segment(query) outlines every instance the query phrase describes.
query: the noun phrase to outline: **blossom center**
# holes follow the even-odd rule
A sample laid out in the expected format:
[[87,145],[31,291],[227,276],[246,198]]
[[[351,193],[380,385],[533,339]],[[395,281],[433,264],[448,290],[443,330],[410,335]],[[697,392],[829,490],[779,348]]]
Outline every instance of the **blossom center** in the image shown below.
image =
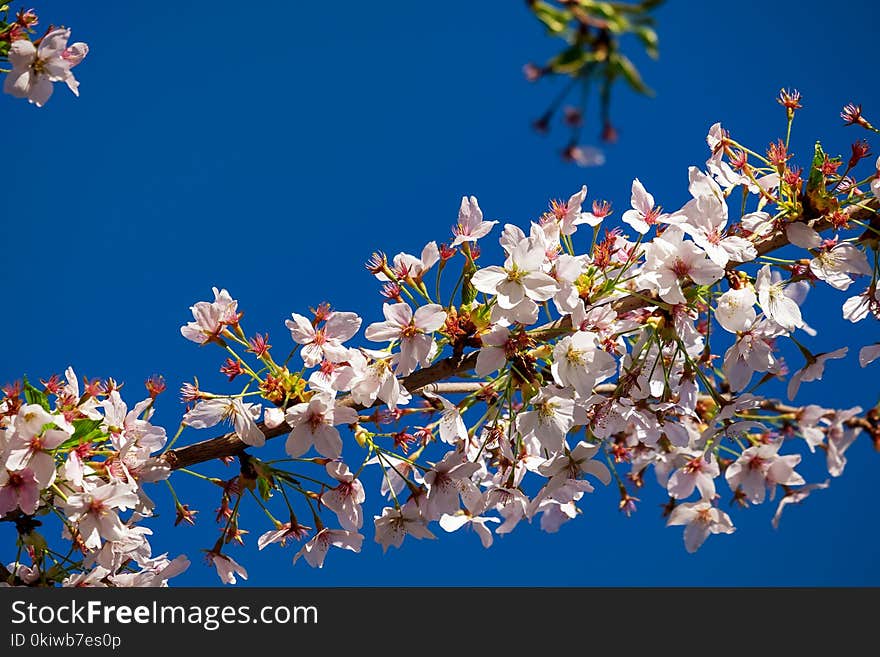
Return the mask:
[[515,265],[510,269],[506,269],[507,276],[507,280],[513,282],[520,282],[525,276],[526,272],[521,270]]
[[345,498],[352,497],[353,493],[353,486],[352,482],[340,482],[336,489],[337,493],[341,496]]
[[817,256],[817,258],[823,266],[831,268],[838,264],[840,260],[837,255],[830,251],[820,252]]
[[685,465],[683,469],[685,473],[690,474],[698,473],[702,470],[704,461],[702,457],[696,457]]
[[405,327],[401,330],[401,337],[405,339],[410,339],[416,336],[421,331],[415,325],[412,321],[410,324]]
[[681,258],[677,257],[673,263],[671,267],[672,272],[677,276],[681,278],[688,275],[691,269],[690,264],[686,262]]
[[307,422],[313,433],[322,425],[325,423],[324,414],[316,412],[312,412],[308,417]]
[[536,406],[536,409],[538,413],[540,418],[545,419],[553,418],[556,414],[557,405],[546,399]]
[[550,208],[552,213],[556,219],[561,220],[565,217],[568,211],[567,203],[557,200],[553,200],[550,204]]
[[339,365],[325,359],[321,363],[319,367],[320,372],[326,376],[330,376],[335,372]]
[[389,361],[384,359],[382,360],[378,360],[370,366],[370,368],[375,376],[380,379],[390,372],[391,368]]
[[653,225],[657,224],[662,210],[661,206],[656,206],[649,211],[645,216],[644,221],[649,225]]
[[781,285],[776,284],[771,286],[768,291],[768,294],[771,301],[776,301],[781,299],[785,297],[784,291]]
[[88,509],[88,512],[97,515],[105,515],[107,511],[104,501],[91,495],[87,494],[83,497]]
[[585,351],[579,350],[570,345],[566,353],[566,359],[570,365],[582,365],[586,362],[584,357]]

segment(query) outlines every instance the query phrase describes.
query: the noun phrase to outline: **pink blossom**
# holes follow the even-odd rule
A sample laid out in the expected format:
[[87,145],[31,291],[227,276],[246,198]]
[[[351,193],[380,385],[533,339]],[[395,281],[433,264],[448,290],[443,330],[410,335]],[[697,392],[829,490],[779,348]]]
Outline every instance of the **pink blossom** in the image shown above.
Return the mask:
[[219,553],[212,552],[208,554],[208,562],[215,566],[218,575],[223,583],[233,585],[237,583],[236,575],[241,576],[244,581],[248,579],[247,571],[230,557]]
[[714,479],[719,476],[720,470],[716,458],[710,454],[705,456],[701,453],[681,452],[688,456],[689,460],[672,474],[667,484],[667,488],[671,496],[677,499],[687,499],[697,488],[702,499],[711,502],[714,498],[716,493]]
[[692,166],[689,170],[689,189],[693,197],[679,212],[676,218],[679,226],[692,237],[696,245],[705,250],[707,256],[720,267],[726,267],[730,261],[743,263],[753,260],[757,255],[755,248],[749,241],[737,236],[724,235],[728,219],[728,210],[724,195],[713,179]]
[[26,98],[39,107],[43,106],[53,94],[53,82],[65,82],[73,93],[78,96],[78,83],[70,69],[80,62],[88,52],[88,47],[82,43],[73,44],[69,49],[67,43],[70,37],[70,30],[65,28],[53,30],[44,36],[37,47],[27,39],[19,39],[12,42],[8,55],[9,60],[13,67],[4,80],[4,92],[18,98]]
[[334,512],[343,528],[354,532],[363,526],[363,513],[361,505],[365,500],[365,495],[363,485],[351,472],[346,464],[339,462],[331,462],[325,466],[328,474],[340,483],[335,488],[325,491],[321,496],[321,503]]
[[446,313],[439,304],[429,304],[419,307],[414,314],[408,303],[386,304],[382,306],[386,321],[371,324],[366,330],[365,335],[369,340],[376,342],[399,340],[401,344],[397,370],[399,375],[406,376],[416,369],[418,365],[424,366],[428,364],[435,345],[431,334],[442,327],[446,319]]
[[501,326],[493,326],[489,332],[482,335],[481,340],[482,346],[479,352],[475,367],[475,371],[478,376],[483,377],[503,367],[506,362],[506,351],[505,346],[510,338],[510,332],[508,328]]
[[586,423],[586,414],[575,402],[568,390],[554,386],[543,387],[531,402],[533,410],[517,414],[516,422],[517,429],[525,440],[533,436],[551,455],[562,451],[566,435],[574,425]]
[[220,290],[214,286],[213,291],[215,298],[213,302],[199,301],[190,308],[195,320],[181,327],[181,334],[186,338],[196,343],[203,344],[219,339],[220,334],[225,325],[234,325],[239,319],[237,308],[238,302],[232,299],[225,289]]
[[16,471],[9,471],[5,468],[0,467],[0,517],[18,508],[27,515],[34,515],[39,505],[40,487],[32,470],[28,468]]
[[581,397],[586,398],[590,396],[595,385],[613,376],[617,370],[617,362],[611,355],[599,348],[596,334],[577,330],[573,335],[565,337],[554,346],[551,370],[554,379],[559,386],[572,386]]
[[112,483],[99,486],[87,492],[70,495],[64,503],[64,510],[69,519],[77,524],[78,530],[86,546],[95,549],[101,547],[101,539],[117,541],[123,538],[127,531],[118,515],[118,511],[133,508],[138,502],[137,494],[132,487],[121,483]]
[[348,358],[348,349],[341,344],[354,336],[360,328],[362,320],[355,313],[347,312],[332,312],[321,329],[316,327],[306,317],[292,312],[292,319],[287,320],[285,324],[290,331],[293,339],[296,343],[302,345],[301,356],[306,367],[313,367],[325,359],[334,363],[344,361]]
[[719,280],[724,275],[724,269],[709,259],[704,251],[693,242],[685,241],[683,229],[672,225],[660,236],[645,246],[645,265],[640,279],[642,284],[656,290],[664,301],[674,304],[683,304],[687,302],[682,290],[682,284],[692,281],[698,285],[709,285]]
[[[366,407],[371,407],[378,398],[385,402],[389,410],[395,410],[397,406],[409,403],[411,396],[394,373],[393,368],[400,358],[400,353],[393,354],[371,350],[361,349],[349,359],[354,371],[354,377],[350,384],[351,397],[358,403]],[[372,362],[368,364],[363,354],[367,354],[372,358]]]
[[498,305],[505,315],[516,321],[523,323],[533,323],[537,313],[536,301],[541,302],[546,301],[553,297],[558,289],[557,282],[543,270],[546,252],[539,240],[533,237],[520,240],[509,254],[502,268],[494,265],[479,270],[472,275],[471,282],[476,289],[487,294],[494,294]]
[[747,448],[738,459],[727,468],[725,476],[731,489],[741,488],[747,500],[754,504],[759,504],[764,501],[766,490],[770,490],[770,498],[774,497],[776,485],[781,484],[789,486],[802,485],[806,481],[793,469],[802,461],[799,454],[779,456],[777,452],[782,444],[777,442]]
[[810,484],[788,491],[780,500],[775,513],[771,521],[773,528],[778,529],[779,523],[782,513],[786,506],[793,504],[800,504],[815,490],[822,490],[827,488],[830,484],[829,479],[822,483]]
[[488,526],[489,523],[500,523],[499,518],[476,516],[462,511],[455,514],[444,514],[440,517],[439,522],[440,526],[447,532],[454,532],[463,527],[470,526],[477,533],[484,548],[490,548],[493,542],[493,536],[491,530]]
[[318,393],[308,402],[297,404],[287,409],[286,420],[292,428],[286,444],[286,452],[294,458],[304,455],[312,445],[324,457],[335,459],[340,457],[342,449],[342,439],[335,425],[356,423],[358,419],[357,413],[353,408],[339,405],[335,399],[326,393]]
[[305,536],[310,527],[306,527],[298,523],[294,517],[291,521],[277,525],[275,529],[266,532],[258,538],[258,549],[262,550],[269,545],[275,543],[280,543],[283,547],[289,538],[300,540]]
[[467,461],[464,455],[458,452],[452,451],[446,454],[444,458],[425,474],[424,479],[428,491],[427,500],[431,518],[436,518],[445,513],[453,513],[459,509],[459,497],[463,500],[467,508],[474,509],[480,504],[481,498],[479,491],[470,478],[480,468],[478,464]]
[[390,545],[399,549],[406,535],[412,536],[417,539],[435,539],[434,534],[427,528],[427,524],[416,503],[411,500],[399,508],[387,507],[383,508],[381,515],[374,517],[375,527],[375,541],[382,545],[384,554]]
[[302,556],[313,567],[322,568],[328,551],[331,546],[356,552],[360,552],[364,536],[353,531],[322,528],[313,538],[303,545],[301,549],[294,557],[294,564]]
[[821,379],[824,374],[825,363],[829,360],[840,359],[844,358],[848,351],[847,346],[834,351],[817,355],[811,358],[804,368],[797,371],[791,378],[787,390],[789,400],[794,399],[802,382],[809,382]]
[[184,416],[182,422],[196,429],[202,429],[212,427],[223,421],[231,421],[237,436],[248,445],[259,447],[265,443],[265,436],[256,421],[260,414],[261,405],[243,402],[241,398],[235,397],[218,397],[200,401],[188,412]]
[[786,294],[782,282],[773,282],[769,265],[765,265],[758,273],[755,284],[759,304],[761,308],[768,317],[787,331],[792,331],[803,326],[804,323],[798,303]]
[[[55,461],[51,452],[71,436],[74,428],[60,415],[50,414],[37,404],[28,404],[21,408],[15,418],[11,435],[7,439],[7,454],[5,467],[9,470],[15,471],[27,468],[31,470],[41,488],[46,488],[52,484],[56,475]],[[59,428],[44,428],[48,426],[54,426]]]
[[475,197],[462,197],[457,224],[453,229],[454,238],[451,248],[467,242],[475,242],[489,233],[497,221],[483,221],[483,214]]
[[675,507],[669,517],[667,526],[685,525],[684,539],[686,548],[689,553],[695,552],[705,541],[709,535],[721,533],[728,534],[733,533],[735,529],[730,518],[727,514],[712,506],[709,500],[691,503],[684,503]]
[[670,215],[661,213],[661,207],[655,206],[653,196],[648,192],[637,177],[632,183],[631,194],[631,202],[632,208],[623,213],[622,220],[639,233],[646,234],[654,224],[669,222]]

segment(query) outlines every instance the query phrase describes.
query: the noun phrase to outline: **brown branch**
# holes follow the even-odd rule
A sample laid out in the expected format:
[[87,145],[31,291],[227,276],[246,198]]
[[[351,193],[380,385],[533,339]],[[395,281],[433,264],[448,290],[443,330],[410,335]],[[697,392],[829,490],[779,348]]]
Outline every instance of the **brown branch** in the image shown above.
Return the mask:
[[[240,454],[248,446],[233,433],[226,434],[185,447],[169,450],[162,457],[173,470],[214,459]],[[475,367],[478,350],[461,357],[449,357],[438,361],[429,367],[417,371],[401,380],[402,385],[413,394],[417,394],[428,386],[437,386],[439,381],[454,377]],[[620,314],[651,305],[650,300],[657,299],[656,292],[642,291],[639,296],[631,295],[616,299],[609,305]],[[539,343],[570,331],[571,327],[570,315],[529,331],[529,335]],[[754,244],[760,256],[787,246],[789,241],[783,229]],[[872,199],[869,203],[871,209],[850,206],[843,211],[853,220],[866,221],[877,215],[878,199]],[[820,232],[833,228],[830,220],[824,216],[807,218],[802,221]],[[289,428],[285,423],[270,429],[263,423],[258,424],[268,440],[289,433]],[[348,396],[339,401],[359,411],[368,408],[354,403],[352,397]],[[730,271],[747,263],[731,262],[726,269]]]
[[[222,458],[238,454],[248,447],[233,431],[223,435],[187,446],[166,451],[162,457],[173,470],[218,458]],[[438,393],[446,392],[450,394],[462,391],[456,388],[445,388],[438,381],[452,377],[462,372],[472,369],[475,365],[478,352],[473,352],[461,358],[449,357],[436,362],[430,367],[415,372],[401,380],[404,387],[413,394],[418,394],[425,390]],[[290,433],[290,427],[284,423],[274,428],[269,428],[261,421],[258,425],[267,440]],[[355,403],[350,395],[341,399],[340,403],[358,410],[363,410],[379,404],[379,399],[369,407]]]

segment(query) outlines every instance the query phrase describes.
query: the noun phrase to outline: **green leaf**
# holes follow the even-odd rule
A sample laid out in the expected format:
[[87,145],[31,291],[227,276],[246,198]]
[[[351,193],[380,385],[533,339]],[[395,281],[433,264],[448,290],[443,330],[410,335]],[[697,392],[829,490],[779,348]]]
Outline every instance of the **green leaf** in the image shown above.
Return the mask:
[[595,4],[597,12],[605,22],[608,30],[615,34],[619,34],[627,32],[631,30],[630,22],[627,19],[620,11],[609,3],[601,2]]
[[655,94],[643,81],[638,71],[633,63],[624,55],[617,53],[613,53],[609,58],[609,63],[614,73],[621,74],[635,91],[642,94],[650,96]]
[[94,430],[99,428],[103,421],[99,419],[85,419],[73,420],[74,432],[72,438],[79,439],[91,434]]
[[584,50],[582,47],[575,45],[563,51],[548,63],[549,68],[555,73],[570,74],[574,74],[581,70],[583,66],[592,61],[596,61],[596,55],[592,52]]
[[634,30],[636,35],[645,47],[647,54],[653,59],[657,59],[659,55],[658,47],[659,41],[656,31],[649,27],[642,25],[644,26],[637,26]]
[[618,12],[610,3],[592,0],[588,1],[582,1],[577,3],[582,7],[601,17],[606,19],[613,18]]
[[73,421],[74,433],[57,448],[60,451],[64,451],[85,443],[95,442],[97,438],[106,437],[105,432],[100,428],[102,420],[94,420],[86,418]]
[[36,388],[28,381],[27,377],[24,377],[24,394],[27,404],[39,404],[45,411],[50,411],[50,407],[48,399],[44,392]]
[[258,477],[257,482],[257,486],[259,494],[264,501],[269,501],[272,496],[272,486],[269,481],[266,477]]
[[821,168],[824,163],[825,158],[825,154],[820,142],[817,141],[814,148],[814,156],[812,162],[807,184],[807,193],[814,192],[820,188],[824,188],[824,176],[822,173]]
[[491,317],[491,308],[489,304],[481,304],[474,309],[471,314],[472,320],[481,327],[488,327],[491,323],[490,319]]
[[569,11],[557,8],[544,2],[537,2],[532,6],[532,10],[538,19],[547,27],[548,31],[554,34],[559,34],[565,31],[569,22],[572,18],[572,14]]
[[821,170],[826,158],[826,155],[819,141],[817,141],[814,148],[814,155],[807,181],[806,192],[807,203],[811,208],[823,214],[834,208],[836,204],[836,199],[827,191],[825,177]]
[[465,267],[463,282],[461,293],[461,302],[462,308],[469,308],[475,299],[478,292],[471,282],[472,275],[478,270],[471,260],[470,265]]

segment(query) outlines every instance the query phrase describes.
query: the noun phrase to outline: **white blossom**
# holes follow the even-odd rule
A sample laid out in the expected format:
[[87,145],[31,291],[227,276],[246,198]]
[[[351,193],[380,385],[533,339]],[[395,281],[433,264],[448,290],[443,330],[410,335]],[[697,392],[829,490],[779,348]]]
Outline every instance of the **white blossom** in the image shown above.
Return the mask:
[[709,535],[718,533],[731,534],[735,529],[729,516],[724,512],[712,506],[711,502],[705,501],[681,504],[675,507],[671,513],[666,526],[685,525],[684,539],[686,548],[689,553],[695,552],[705,541]]

